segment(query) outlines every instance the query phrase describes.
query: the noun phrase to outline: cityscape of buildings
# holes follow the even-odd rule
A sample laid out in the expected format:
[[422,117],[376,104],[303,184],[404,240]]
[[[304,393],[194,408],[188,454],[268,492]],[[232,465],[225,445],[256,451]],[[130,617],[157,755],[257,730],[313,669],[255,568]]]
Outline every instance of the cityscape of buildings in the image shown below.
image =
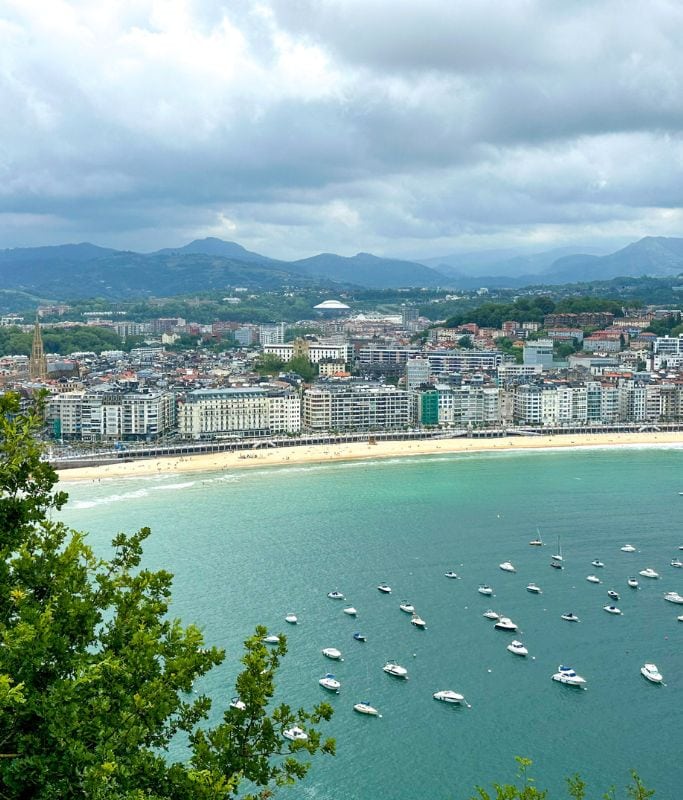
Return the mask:
[[[452,329],[419,318],[416,307],[405,305],[399,314],[356,314],[342,303],[326,303],[315,312],[324,316],[295,324],[197,324],[178,318],[161,318],[142,323],[96,314],[86,324],[114,329],[121,336],[144,336],[145,343],[128,351],[78,352],[63,356],[45,355],[42,339],[44,308],[33,325],[13,316],[0,319],[2,325],[22,326],[34,333],[31,356],[6,356],[0,359],[0,380],[6,390],[17,390],[27,398],[38,389],[47,390],[46,430],[58,442],[104,443],[223,440],[297,435],[425,429],[462,430],[523,426],[546,428],[633,424],[683,423],[683,336],[658,336],[644,330],[658,319],[680,320],[680,310],[647,308],[619,318],[608,312],[546,315],[542,323],[506,320],[499,329],[482,328],[471,322]],[[288,366],[294,359],[312,366],[317,376],[308,381]],[[196,348],[175,351],[171,346],[181,335],[196,337]],[[229,349],[201,347],[202,341],[228,338]],[[265,376],[261,366],[266,357],[282,367]],[[556,343],[574,344],[566,358],[557,358]],[[512,341],[521,359],[499,347],[501,340]],[[47,309],[68,317],[68,306]],[[317,335],[299,335],[309,325]]]

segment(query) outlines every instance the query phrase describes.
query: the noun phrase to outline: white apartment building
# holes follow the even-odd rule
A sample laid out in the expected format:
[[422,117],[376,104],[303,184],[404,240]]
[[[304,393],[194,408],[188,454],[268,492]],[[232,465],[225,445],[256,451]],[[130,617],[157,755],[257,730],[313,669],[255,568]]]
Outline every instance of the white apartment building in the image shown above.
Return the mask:
[[305,390],[303,397],[303,428],[313,431],[372,430],[394,429],[410,426],[414,421],[414,399],[412,393],[394,387],[377,384],[341,384],[337,385],[317,385]]
[[178,409],[178,426],[180,435],[186,438],[203,439],[245,435],[254,436],[267,436],[279,433],[299,433],[301,426],[301,408],[299,395],[293,391],[273,391],[258,387],[239,387],[226,389],[202,389],[188,393]]
[[[316,364],[323,360],[341,361],[347,364],[352,358],[352,346],[346,343],[341,344],[320,342],[314,343],[306,343],[300,350],[301,354],[306,356],[312,364]],[[269,344],[263,347],[264,354],[273,354],[285,362],[300,354],[296,343],[291,343]]]
[[55,437],[69,440],[94,441],[108,440],[115,441],[153,440],[170,431],[175,426],[175,396],[169,392],[128,392],[118,389],[67,392],[53,396],[48,404],[48,419],[51,423]]

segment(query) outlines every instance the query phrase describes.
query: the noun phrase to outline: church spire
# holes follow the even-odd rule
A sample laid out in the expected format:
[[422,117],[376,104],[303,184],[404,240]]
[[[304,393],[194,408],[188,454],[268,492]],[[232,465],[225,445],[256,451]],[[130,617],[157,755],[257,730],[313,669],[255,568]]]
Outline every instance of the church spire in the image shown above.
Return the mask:
[[44,380],[47,376],[47,363],[43,348],[42,334],[38,317],[36,317],[31,355],[29,365],[29,377],[33,380]]

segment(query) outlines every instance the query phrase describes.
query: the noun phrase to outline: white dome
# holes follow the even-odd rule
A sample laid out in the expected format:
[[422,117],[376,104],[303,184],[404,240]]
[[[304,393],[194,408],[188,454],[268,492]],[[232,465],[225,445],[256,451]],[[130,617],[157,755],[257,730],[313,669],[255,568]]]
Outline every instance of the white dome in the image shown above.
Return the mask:
[[326,300],[313,307],[318,310],[349,310],[349,306],[346,305],[337,300]]

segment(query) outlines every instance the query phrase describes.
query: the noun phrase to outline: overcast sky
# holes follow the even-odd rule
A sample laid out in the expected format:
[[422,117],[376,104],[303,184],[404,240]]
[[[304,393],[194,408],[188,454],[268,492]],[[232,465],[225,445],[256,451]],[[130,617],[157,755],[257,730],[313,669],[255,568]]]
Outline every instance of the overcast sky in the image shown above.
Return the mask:
[[139,250],[181,245],[193,238],[216,235],[277,258],[298,258],[324,251],[418,257],[516,245],[617,244],[648,235],[683,235],[683,4],[678,0],[545,0],[131,0],[0,0],[0,248],[80,241]]

